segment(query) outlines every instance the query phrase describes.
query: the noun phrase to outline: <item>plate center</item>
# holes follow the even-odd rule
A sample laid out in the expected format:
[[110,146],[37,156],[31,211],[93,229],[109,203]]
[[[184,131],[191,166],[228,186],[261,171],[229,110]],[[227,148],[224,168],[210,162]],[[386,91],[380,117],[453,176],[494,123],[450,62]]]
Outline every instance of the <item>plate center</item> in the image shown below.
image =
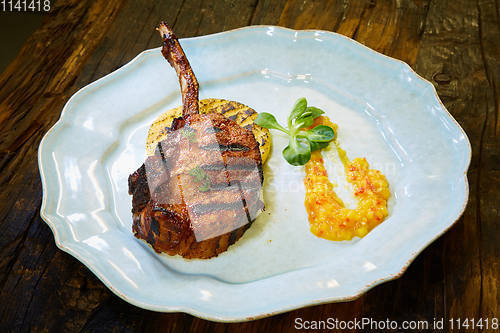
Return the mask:
[[[334,242],[318,238],[309,232],[309,224],[304,206],[304,168],[289,165],[280,153],[287,144],[287,138],[272,130],[273,150],[264,168],[264,196],[266,209],[240,239],[225,252],[214,258],[206,260],[187,260],[179,256],[160,255],[160,260],[171,269],[187,274],[204,275],[232,283],[243,283],[257,280],[295,270],[324,264],[345,257],[344,251],[350,250],[364,240],[355,240],[348,242]],[[300,74],[295,75],[274,73],[267,70],[215,81],[201,82],[202,89],[200,98],[221,98],[238,101],[253,108],[258,112],[269,112],[274,114],[280,123],[284,123],[296,99],[306,97],[310,105],[323,109],[331,120],[339,125],[338,140],[350,159],[358,157],[366,157],[371,167],[382,170],[391,185],[399,175],[402,167],[378,126],[373,115],[367,113],[368,108],[357,100],[351,100],[330,88],[310,75]],[[131,198],[127,192],[127,176],[145,161],[145,139],[149,126],[160,113],[179,105],[178,99],[168,101],[152,110],[144,110],[146,116],[122,128],[119,144],[107,157],[107,165],[115,193],[116,214],[123,228],[132,233]],[[348,199],[350,194],[345,182],[337,181],[339,194]],[[340,162],[332,158],[330,170],[337,169]],[[388,205],[391,212],[395,203],[392,195]],[[152,249],[147,247],[152,256],[158,256]],[[331,174],[331,181],[340,176]],[[354,204],[347,199],[348,205]]]

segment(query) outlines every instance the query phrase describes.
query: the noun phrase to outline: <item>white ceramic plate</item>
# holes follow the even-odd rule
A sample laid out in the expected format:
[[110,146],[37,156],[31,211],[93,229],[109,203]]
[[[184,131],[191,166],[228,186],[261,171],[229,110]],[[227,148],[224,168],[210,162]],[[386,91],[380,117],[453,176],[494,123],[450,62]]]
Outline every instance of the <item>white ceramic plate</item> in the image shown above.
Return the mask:
[[[208,260],[185,260],[179,257],[159,256],[131,234],[131,198],[127,192],[127,177],[144,161],[146,133],[150,124],[160,113],[181,104],[178,82],[174,72],[157,49],[144,51],[125,66],[80,90],[66,104],[59,120],[41,141],[39,152],[39,163],[43,186],[42,217],[52,229],[58,247],[76,257],[98,276],[113,292],[132,304],[156,311],[181,311],[215,321],[245,321],[313,304],[353,299],[377,284],[400,276],[417,254],[452,225],[463,212],[468,196],[466,173],[472,151],[466,135],[440,102],[432,85],[420,77],[406,64],[373,51],[342,35],[320,31],[297,31],[276,27],[255,26],[212,35],[180,40],[201,85],[200,98],[217,97],[241,102],[260,112],[273,112],[283,123],[296,99],[305,96],[311,105],[322,108],[339,127],[339,141],[350,157],[366,157],[371,166],[382,170],[388,179],[392,193],[389,218],[363,238],[347,242],[333,242],[317,238],[310,233],[304,205],[303,168],[289,166],[280,155],[287,141],[273,131],[273,152],[265,168],[265,196],[267,209],[237,243],[219,257]],[[337,163],[333,157],[328,167],[332,177],[339,182],[338,192],[349,202]]]

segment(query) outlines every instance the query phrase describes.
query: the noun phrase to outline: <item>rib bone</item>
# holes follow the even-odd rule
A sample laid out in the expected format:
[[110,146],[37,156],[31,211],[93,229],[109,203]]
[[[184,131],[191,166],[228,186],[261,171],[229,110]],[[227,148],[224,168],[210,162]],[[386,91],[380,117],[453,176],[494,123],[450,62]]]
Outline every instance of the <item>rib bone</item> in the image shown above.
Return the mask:
[[175,70],[179,79],[181,89],[183,106],[183,116],[199,113],[199,108],[198,101],[199,87],[198,82],[175,34],[165,22],[161,22],[157,29],[163,39],[162,54]]

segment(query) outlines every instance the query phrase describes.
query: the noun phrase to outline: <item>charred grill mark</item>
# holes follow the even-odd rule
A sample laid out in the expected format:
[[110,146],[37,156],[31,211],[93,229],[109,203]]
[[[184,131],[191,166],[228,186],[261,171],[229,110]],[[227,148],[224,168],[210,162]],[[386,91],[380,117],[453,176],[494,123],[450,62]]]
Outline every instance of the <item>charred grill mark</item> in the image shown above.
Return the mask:
[[227,167],[222,163],[216,163],[218,164],[202,165],[201,168],[205,171],[220,171],[225,169]]
[[222,111],[220,112],[223,114],[227,113],[233,110],[235,110],[235,107],[233,105],[229,105],[225,107],[224,107]]
[[233,120],[234,121],[236,121],[237,117],[238,119],[238,114],[233,115],[226,118]]
[[[146,232],[145,239],[149,244],[154,247],[155,243],[155,233],[151,232]],[[144,216],[142,216],[141,219],[142,221],[146,222]],[[145,230],[143,231],[147,231],[148,228],[144,228]],[[150,222],[150,228],[149,228],[151,231],[151,224]]]
[[237,239],[237,235],[238,229],[234,230],[233,230],[230,235],[228,244],[230,245],[234,244]]
[[216,253],[217,251],[218,250],[220,246],[220,242],[222,241],[223,237],[219,237],[216,243],[215,250]]
[[254,190],[259,189],[261,188],[261,184],[257,180],[249,182],[242,182],[239,180],[231,180],[231,183],[215,183],[211,184],[212,191],[213,190],[217,191],[228,190],[233,190],[235,184],[239,184],[243,190]]
[[172,215],[172,212],[160,206],[156,206],[151,210],[154,212],[160,212],[170,216]]
[[245,122],[248,118],[252,116],[252,113],[249,113],[251,114],[245,112],[246,114],[246,116],[242,116],[241,120],[240,121],[241,124]]
[[[234,185],[240,183],[242,187],[246,189],[261,188],[263,181],[263,172],[261,164],[229,164],[224,169],[221,163],[210,165],[205,165],[202,169],[207,172],[208,177],[211,179],[211,190],[223,190],[230,185]],[[218,177],[221,172],[226,173],[226,179],[222,180]]]
[[253,109],[249,108],[246,108],[244,111],[245,114],[249,116],[250,116],[256,113]]
[[[154,238],[153,233],[149,233],[146,237],[145,241],[146,240],[154,249],[155,242]],[[159,252],[156,249],[154,250],[157,252]]]
[[196,215],[202,215],[218,211],[236,210],[240,210],[240,209],[245,206],[242,206],[242,198],[239,199],[241,200],[237,200],[232,202],[224,202],[205,204],[201,204],[193,205],[192,208],[192,213]]
[[150,227],[152,232],[157,235],[161,234],[160,233],[159,230],[159,222],[156,220],[154,216],[152,216],[151,219]]
[[243,145],[237,144],[232,144],[226,145],[218,143],[212,143],[202,146],[200,146],[200,149],[210,151],[223,151],[221,152],[228,151],[248,151],[251,149],[250,148]]
[[157,143],[157,149],[160,154],[162,160],[165,165],[166,162],[162,146],[161,141]]
[[227,170],[252,170],[256,169],[256,164],[254,163],[242,164],[230,164],[226,165],[222,163],[216,163],[218,164],[202,165],[201,167],[203,170],[208,171],[218,171],[226,169]]
[[249,210],[248,204],[243,193],[242,187],[241,183],[238,183],[238,187],[240,192],[240,196],[244,207],[245,207],[245,211],[248,222],[252,220],[250,215]]
[[206,129],[205,133],[208,134],[214,134],[222,131],[222,129],[218,127],[213,126],[215,127],[211,127],[207,129]]

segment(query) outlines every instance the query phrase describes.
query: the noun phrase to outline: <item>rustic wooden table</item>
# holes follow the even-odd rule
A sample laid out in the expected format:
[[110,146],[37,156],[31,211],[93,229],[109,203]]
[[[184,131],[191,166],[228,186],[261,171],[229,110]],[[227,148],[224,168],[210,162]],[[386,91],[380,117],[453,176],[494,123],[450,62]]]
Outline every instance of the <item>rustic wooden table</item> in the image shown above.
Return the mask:
[[[500,182],[500,5],[498,0],[399,1],[225,0],[177,0],[161,1],[123,0],[61,0],[53,4],[43,26],[35,32],[15,59],[0,77],[0,331],[79,331],[122,330],[181,331],[193,330],[238,331],[282,331],[294,329],[294,319],[317,320],[333,317],[345,320],[364,317],[398,320],[431,320],[435,318],[500,318],[500,226],[499,222]],[[434,84],[442,101],[468,134],[473,150],[472,164],[469,170],[470,198],[465,213],[455,226],[421,253],[400,279],[376,287],[355,301],[310,307],[264,319],[240,324],[213,323],[180,313],[165,314],[146,311],[128,304],[114,295],[80,262],[56,248],[51,231],[39,216],[42,192],[37,164],[38,142],[58,118],[64,104],[76,90],[125,64],[141,51],[160,45],[154,27],[161,19],[168,21],[180,37],[204,35],[248,25],[279,25],[297,29],[324,29],[344,34],[378,51],[409,63],[415,71]]]

